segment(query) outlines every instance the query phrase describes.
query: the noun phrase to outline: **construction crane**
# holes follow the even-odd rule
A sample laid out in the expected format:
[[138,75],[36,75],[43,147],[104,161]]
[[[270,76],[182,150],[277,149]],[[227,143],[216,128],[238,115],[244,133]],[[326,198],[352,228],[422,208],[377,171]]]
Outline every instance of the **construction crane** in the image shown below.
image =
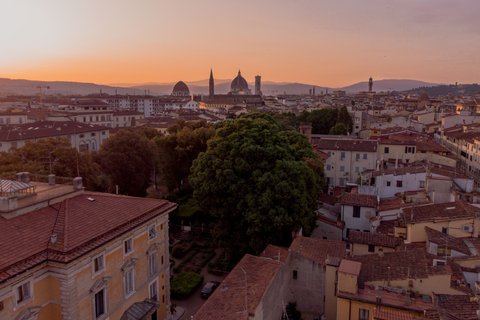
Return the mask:
[[[44,90],[48,90],[49,88],[50,90],[50,86],[47,86],[37,85],[36,88],[39,89],[39,102],[41,103],[43,101]],[[45,89],[43,90],[41,89]]]

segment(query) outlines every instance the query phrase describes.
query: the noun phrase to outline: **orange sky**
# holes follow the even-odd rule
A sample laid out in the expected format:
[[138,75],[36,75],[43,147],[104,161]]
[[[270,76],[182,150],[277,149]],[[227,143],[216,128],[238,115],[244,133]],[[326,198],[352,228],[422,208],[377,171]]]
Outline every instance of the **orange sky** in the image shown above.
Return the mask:
[[206,80],[211,66],[217,78],[233,78],[239,68],[248,81],[253,81],[254,74],[261,74],[264,80],[301,82],[329,86],[342,86],[373,77],[377,79],[387,78],[412,79],[446,83],[458,82],[463,83],[480,82],[480,0],[330,0],[201,0],[170,1],[166,0],[88,0],[76,1],[54,0],[17,0],[2,4],[0,15],[0,77],[46,80],[65,80],[104,83],[134,83]]

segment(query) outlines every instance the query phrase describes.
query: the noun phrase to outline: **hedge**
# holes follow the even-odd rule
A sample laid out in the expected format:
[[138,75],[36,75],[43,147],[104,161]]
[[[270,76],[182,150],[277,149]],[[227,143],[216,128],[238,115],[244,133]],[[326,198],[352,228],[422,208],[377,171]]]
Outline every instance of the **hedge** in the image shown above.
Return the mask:
[[182,272],[175,276],[171,280],[171,297],[174,299],[184,299],[189,297],[203,282],[203,276],[197,273],[191,272]]

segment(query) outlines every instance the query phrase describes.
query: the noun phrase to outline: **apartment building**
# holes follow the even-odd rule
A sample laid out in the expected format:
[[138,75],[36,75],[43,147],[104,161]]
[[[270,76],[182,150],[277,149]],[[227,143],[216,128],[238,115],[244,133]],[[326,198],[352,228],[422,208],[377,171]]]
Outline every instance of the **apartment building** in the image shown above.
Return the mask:
[[0,151],[7,151],[22,147],[28,142],[34,142],[42,139],[53,138],[67,138],[70,142],[72,147],[78,150],[98,150],[103,142],[109,137],[109,127],[91,125],[72,121],[40,121],[36,122],[18,125],[4,126],[0,126]]
[[312,145],[318,150],[327,154],[328,156],[324,166],[324,171],[328,186],[334,187],[339,186],[343,187],[348,183],[356,183],[361,178],[361,173],[367,170],[374,170],[377,165],[377,141],[373,140],[366,140],[346,138],[342,139],[334,138],[326,136],[312,135],[311,140]]
[[17,180],[1,180],[0,207],[0,250],[2,254],[0,261],[0,319],[77,320],[133,319],[131,315],[136,315],[137,319],[165,319],[170,310],[169,286],[168,214],[177,207],[168,201],[89,192],[84,192],[80,178],[74,178],[71,185],[56,184],[54,175],[48,177],[49,183],[30,181],[28,173],[20,173]]

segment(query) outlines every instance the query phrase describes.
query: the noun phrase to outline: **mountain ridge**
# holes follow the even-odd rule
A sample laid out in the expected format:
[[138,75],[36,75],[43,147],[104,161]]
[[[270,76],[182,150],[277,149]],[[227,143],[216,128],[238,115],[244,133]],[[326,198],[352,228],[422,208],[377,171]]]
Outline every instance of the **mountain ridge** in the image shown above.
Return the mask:
[[[127,86],[100,84],[89,82],[61,81],[50,81],[19,79],[0,78],[0,95],[33,95],[38,94],[41,90],[44,94],[85,95],[99,93],[101,92],[109,94],[129,94],[131,95],[149,93],[149,94],[160,95],[170,94],[176,82],[166,83],[126,84]],[[354,93],[368,90],[368,82],[364,81],[355,83],[348,86],[338,88],[334,88],[298,82],[277,82],[268,80],[262,82],[262,91],[265,95],[292,94],[308,94],[310,89],[315,88],[316,95],[326,91],[343,90],[349,93]],[[402,79],[384,79],[380,80],[374,80],[373,91],[402,91],[411,90],[420,87],[430,87],[438,84],[418,80]],[[192,93],[197,94],[208,94],[208,79],[193,81],[185,81]],[[217,79],[215,82],[215,92],[223,94],[230,92],[230,80],[226,79]],[[249,82],[250,89],[254,91],[254,83]]]

